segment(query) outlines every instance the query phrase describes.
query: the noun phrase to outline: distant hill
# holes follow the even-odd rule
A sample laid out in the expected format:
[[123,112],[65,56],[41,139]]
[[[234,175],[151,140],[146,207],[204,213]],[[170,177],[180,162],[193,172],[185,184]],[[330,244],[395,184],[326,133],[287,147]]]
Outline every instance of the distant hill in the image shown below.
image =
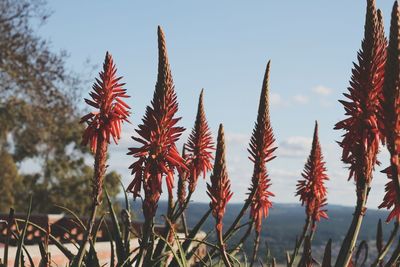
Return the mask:
[[[274,256],[281,262],[284,262],[285,251],[293,248],[296,236],[299,234],[304,224],[305,217],[304,208],[297,204],[284,204],[274,203],[274,207],[270,211],[268,218],[263,222],[262,239],[262,245],[260,248],[260,255],[263,255],[264,243],[267,240]],[[333,241],[333,255],[337,254],[340,245],[351,221],[354,208],[336,205],[328,205],[328,211],[329,219],[320,221],[313,243],[316,260],[321,260],[324,247],[330,237]],[[368,209],[362,226],[359,240],[365,240],[370,241],[370,258],[373,258],[375,247],[375,239],[378,220],[380,219],[384,222],[388,214],[387,212],[374,209]],[[191,203],[186,213],[186,216],[189,227],[194,226],[197,222],[208,209],[208,203]],[[241,204],[229,204],[225,216],[224,225],[229,226],[236,216],[242,206]],[[157,217],[158,222],[162,222],[160,215],[165,213],[167,206],[167,202],[160,202]],[[214,220],[211,215],[204,225],[203,231],[207,232],[214,228]],[[137,202],[133,204],[133,208],[138,220],[144,220],[140,217],[141,211],[141,203]],[[244,249],[249,253],[252,248],[253,237],[249,237]],[[383,223],[384,237],[387,237],[393,226]],[[236,241],[241,235],[239,232],[236,236]]]

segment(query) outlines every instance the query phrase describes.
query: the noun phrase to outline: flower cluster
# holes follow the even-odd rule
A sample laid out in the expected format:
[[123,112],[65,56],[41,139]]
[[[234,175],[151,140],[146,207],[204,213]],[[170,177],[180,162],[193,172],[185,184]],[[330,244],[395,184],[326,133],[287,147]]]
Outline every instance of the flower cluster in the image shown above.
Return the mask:
[[116,78],[116,72],[117,70],[111,55],[107,51],[103,67],[103,71],[99,73],[100,79],[97,79],[92,88],[93,90],[90,94],[92,100],[85,98],[85,102],[89,105],[99,110],[98,111],[89,113],[81,118],[80,122],[88,124],[84,132],[82,141],[83,145],[90,143],[91,150],[95,153],[97,148],[99,138],[106,140],[109,144],[111,136],[116,144],[118,139],[120,139],[121,131],[121,125],[123,121],[128,122],[128,118],[130,114],[129,109],[131,108],[120,98],[126,98],[130,97],[126,93],[126,89],[123,89],[124,83],[120,83],[121,77]]
[[384,78],[384,67],[386,59],[386,40],[384,35],[382,18],[379,11],[377,11],[373,0],[368,0],[365,29],[365,35],[362,43],[362,47],[358,54],[358,64],[354,63],[350,84],[349,93],[344,94],[349,101],[340,100],[348,117],[335,125],[335,129],[343,129],[345,132],[343,139],[339,144],[343,148],[342,161],[350,165],[350,170],[349,179],[354,177],[355,181],[362,179],[362,183],[370,184],[372,177],[372,172],[377,161],[377,155],[379,148],[379,143],[383,138],[378,121],[381,106],[380,101],[382,94],[382,89]]
[[365,20],[364,35],[361,48],[357,55],[358,63],[354,63],[348,92],[343,95],[349,100],[340,100],[344,107],[346,118],[335,125],[335,129],[340,129],[345,131],[342,141],[338,143],[342,149],[342,161],[349,166],[349,180],[353,177],[356,185],[357,202],[352,222],[344,239],[337,258],[335,266],[347,266],[351,258],[351,253],[354,249],[359,232],[359,226],[361,225],[366,209],[366,205],[371,185],[373,175],[372,174],[376,164],[378,164],[377,157],[379,150],[379,143],[385,140],[382,130],[382,123],[381,118],[382,109],[381,100],[383,95],[382,90],[385,75],[386,49],[387,42],[384,33],[382,16],[380,11],[376,9],[375,0],[367,0],[366,16]]
[[155,213],[158,201],[162,192],[162,180],[165,175],[169,194],[172,194],[172,190],[174,181],[174,173],[176,168],[180,168],[187,169],[183,159],[177,150],[176,143],[185,129],[176,125],[181,118],[174,117],[178,110],[178,105],[166,49],[165,37],[162,29],[158,26],[158,43],[159,55],[158,76],[151,106],[147,106],[143,122],[136,131],[139,137],[131,137],[142,146],[129,148],[129,155],[133,155],[137,160],[130,167],[134,178],[127,190],[132,191],[135,197],[140,195],[142,185],[145,195],[143,210],[146,218],[151,218]]
[[212,213],[217,222],[216,227],[218,231],[222,231],[222,220],[225,213],[226,207],[233,194],[230,189],[230,182],[227,171],[226,167],[225,154],[225,143],[224,130],[222,124],[219,127],[216,153],[213,171],[210,177],[211,183],[207,183],[207,193],[211,199],[210,206],[212,210]]
[[306,214],[312,221],[315,227],[315,222],[320,221],[320,218],[328,218],[326,211],[322,208],[326,205],[327,197],[327,190],[324,183],[328,178],[326,174],[326,170],[320,145],[318,135],[318,125],[316,121],[315,126],[314,133],[311,151],[302,174],[303,179],[298,181],[296,195],[300,196],[300,201],[306,208]]
[[193,193],[196,187],[198,178],[202,172],[204,178],[207,172],[211,170],[213,166],[211,162],[213,158],[211,152],[215,149],[211,134],[206,118],[204,109],[203,98],[204,90],[202,90],[199,99],[197,114],[194,127],[189,137],[188,142],[186,148],[188,152],[185,156],[187,166],[189,170],[188,178],[189,182],[189,192]]
[[275,195],[269,191],[270,183],[267,172],[266,163],[274,158],[273,153],[276,149],[273,145],[275,140],[274,138],[270,121],[269,110],[269,82],[270,60],[267,65],[262,87],[257,119],[250,142],[250,147],[248,150],[250,154],[250,159],[254,164],[254,168],[249,196],[251,199],[250,216],[255,220],[255,229],[259,234],[261,230],[262,218],[267,216],[272,203],[269,198]]

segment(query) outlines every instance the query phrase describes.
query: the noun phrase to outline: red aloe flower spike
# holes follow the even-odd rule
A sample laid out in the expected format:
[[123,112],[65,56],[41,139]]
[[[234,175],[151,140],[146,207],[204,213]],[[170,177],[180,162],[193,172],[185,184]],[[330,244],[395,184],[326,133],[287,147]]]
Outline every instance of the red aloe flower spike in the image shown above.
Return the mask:
[[250,154],[250,159],[254,164],[254,168],[251,187],[249,189],[249,198],[251,198],[251,203],[250,216],[255,220],[255,229],[258,234],[261,232],[262,217],[267,217],[269,209],[273,205],[269,198],[275,195],[269,191],[270,183],[267,172],[266,163],[274,158],[273,153],[277,147],[273,147],[275,139],[273,133],[270,121],[269,110],[269,83],[270,61],[268,61],[262,87],[257,118],[250,142],[250,147],[248,150]]
[[120,140],[121,130],[121,125],[124,121],[128,122],[128,118],[130,114],[129,109],[131,108],[120,98],[126,98],[130,97],[126,93],[126,89],[121,88],[126,84],[120,83],[121,77],[116,78],[116,72],[117,70],[111,55],[107,51],[103,67],[103,71],[99,72],[100,79],[97,79],[92,88],[93,90],[90,94],[92,100],[85,98],[85,102],[89,105],[99,110],[98,111],[89,113],[81,118],[80,123],[87,123],[87,127],[84,132],[82,141],[83,145],[90,143],[91,150],[95,153],[97,148],[99,138],[104,138],[109,144],[111,136],[116,144],[119,138]]
[[379,10],[376,12],[374,0],[368,0],[365,29],[365,34],[361,49],[358,53],[358,64],[354,63],[353,74],[350,81],[349,94],[344,94],[350,101],[339,100],[343,105],[348,117],[335,125],[335,129],[342,129],[346,131],[341,142],[339,144],[343,148],[342,161],[350,165],[349,167],[350,171],[349,179],[354,176],[355,182],[359,179],[364,179],[368,185],[371,182],[374,166],[377,162],[377,155],[379,148],[379,141],[383,139],[378,122],[378,115],[381,110],[380,99],[382,96],[382,90],[384,79],[384,67],[386,59],[386,46],[387,42],[384,36],[382,18]]
[[106,170],[106,165],[107,143],[110,143],[110,137],[112,137],[116,143],[120,137],[121,131],[121,125],[124,121],[128,121],[129,111],[130,107],[120,99],[129,97],[126,93],[126,89],[123,89],[124,84],[119,82],[122,77],[116,77],[116,67],[111,56],[107,51],[103,67],[103,71],[99,72],[100,79],[97,79],[93,86],[93,90],[90,94],[92,100],[86,99],[84,101],[91,106],[98,109],[98,111],[89,113],[81,118],[81,123],[87,123],[87,127],[84,132],[82,143],[85,144],[90,143],[91,149],[95,154],[95,171],[93,181],[93,196],[97,202],[101,202],[103,178]]
[[227,171],[226,167],[225,154],[225,143],[224,130],[222,124],[220,124],[219,128],[216,153],[213,171],[210,177],[211,184],[207,182],[207,193],[211,199],[210,206],[213,210],[212,215],[216,218],[217,224],[217,229],[222,231],[222,219],[225,212],[226,206],[233,194],[230,190],[230,182]]
[[349,94],[344,94],[350,101],[339,100],[343,105],[348,117],[335,125],[335,129],[341,129],[345,130],[342,141],[339,143],[343,150],[342,155],[342,161],[350,166],[349,180],[353,177],[356,183],[357,199],[357,203],[351,224],[343,242],[335,264],[336,267],[345,266],[349,263],[358,235],[359,231],[366,209],[366,204],[372,178],[372,172],[377,161],[377,154],[379,150],[379,142],[384,140],[379,119],[381,112],[381,106],[382,90],[384,79],[384,70],[386,58],[386,46],[387,42],[384,36],[382,16],[376,9],[374,0],[367,0],[367,7],[364,38],[362,42],[362,47],[358,54],[358,64],[354,63],[353,74],[350,81]]
[[315,122],[314,136],[311,151],[303,172],[302,175],[303,179],[298,181],[296,196],[300,196],[300,200],[303,206],[305,205],[307,217],[310,217],[313,223],[313,230],[315,230],[316,222],[320,221],[321,218],[328,218],[326,211],[322,208],[326,205],[327,195],[327,190],[324,183],[329,179],[326,174],[325,161],[324,163],[318,136],[318,123]]
[[204,108],[203,99],[204,89],[202,89],[199,99],[198,108],[195,124],[190,135],[188,140],[187,149],[189,153],[187,159],[187,165],[189,169],[189,189],[190,193],[193,193],[197,184],[198,177],[202,172],[204,179],[207,172],[211,170],[213,166],[211,162],[213,158],[211,151],[215,149],[211,134],[206,118]]
[[231,266],[225,250],[225,247],[222,234],[222,229],[223,227],[222,222],[225,212],[227,204],[231,198],[233,194],[230,188],[230,182],[227,171],[226,167],[225,154],[225,141],[223,125],[220,124],[218,133],[216,154],[215,159],[213,171],[210,177],[211,184],[207,182],[207,193],[211,199],[210,206],[213,215],[216,220],[216,229],[218,237],[219,244],[221,256],[226,266]]
[[130,107],[120,99],[129,97],[126,93],[126,89],[123,89],[124,84],[119,82],[122,77],[116,77],[117,70],[111,55],[107,51],[103,67],[103,71],[99,72],[100,79],[97,79],[93,86],[93,91],[89,94],[93,100],[85,99],[85,102],[99,111],[89,113],[81,118],[81,123],[87,123],[87,127],[84,132],[82,142],[85,146],[89,142],[91,149],[95,154],[94,171],[92,182],[93,190],[92,194],[93,200],[90,218],[82,244],[72,264],[75,266],[80,266],[86,250],[86,246],[92,233],[95,222],[97,207],[102,203],[102,195],[103,179],[106,169],[106,160],[108,145],[111,136],[116,144],[120,138],[121,130],[121,125],[124,121],[128,122],[129,111]]
[[128,155],[133,155],[137,160],[128,168],[132,169],[133,180],[126,190],[133,192],[135,198],[140,195],[140,191],[142,184],[145,193],[144,208],[145,215],[148,219],[154,216],[158,201],[162,191],[162,178],[166,176],[166,181],[169,194],[171,195],[174,181],[174,172],[177,167],[187,170],[183,159],[177,150],[176,143],[185,129],[176,125],[180,118],[175,118],[175,115],[178,110],[178,105],[166,49],[165,37],[161,27],[158,27],[158,42],[159,56],[158,75],[153,98],[150,106],[147,106],[145,115],[137,130],[138,137],[131,137],[142,145],[138,147],[130,148]]
[[389,222],[394,218],[400,221],[400,180],[399,182],[400,166],[399,158],[400,152],[400,93],[399,95],[400,81],[400,16],[398,2],[395,0],[392,11],[389,43],[387,51],[387,60],[385,68],[385,80],[383,88],[383,94],[382,109],[384,125],[384,132],[386,139],[387,147],[391,156],[391,166],[384,170],[390,180],[385,187],[386,194],[385,195],[382,203],[378,208],[385,208],[389,209],[393,208],[386,221]]

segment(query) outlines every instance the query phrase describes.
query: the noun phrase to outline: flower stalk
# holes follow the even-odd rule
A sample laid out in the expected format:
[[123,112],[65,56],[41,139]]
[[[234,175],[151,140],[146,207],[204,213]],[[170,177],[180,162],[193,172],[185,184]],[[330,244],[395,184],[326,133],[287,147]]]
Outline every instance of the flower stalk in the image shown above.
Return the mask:
[[301,205],[305,206],[306,220],[302,233],[295,245],[295,248],[288,264],[288,266],[293,266],[296,260],[296,258],[306,236],[312,241],[313,236],[316,230],[317,223],[322,218],[328,219],[327,212],[324,208],[326,206],[327,196],[327,190],[325,186],[325,181],[329,179],[326,173],[325,162],[323,161],[323,157],[318,135],[318,124],[316,120],[314,131],[311,151],[302,174],[303,179],[299,180],[297,184],[297,190],[296,195],[300,197]]
[[112,138],[116,144],[120,138],[121,132],[121,126],[123,122],[129,122],[128,118],[130,114],[130,107],[120,98],[126,98],[130,97],[126,93],[126,89],[123,89],[124,83],[120,83],[121,77],[116,76],[117,70],[111,55],[107,51],[103,66],[103,70],[99,73],[99,77],[94,84],[90,93],[91,99],[85,99],[85,103],[98,110],[89,113],[81,118],[81,123],[86,123],[87,126],[83,134],[82,144],[85,145],[89,143],[92,151],[95,155],[94,168],[94,173],[92,181],[92,204],[91,213],[86,232],[82,244],[74,261],[73,266],[80,266],[85,252],[87,243],[91,237],[93,230],[98,206],[102,203],[103,185],[103,179],[105,175],[108,145]]
[[[145,115],[141,123],[136,131],[139,137],[133,136],[132,139],[139,143],[138,147],[129,148],[128,155],[132,155],[136,160],[129,168],[132,170],[133,180],[126,190],[133,193],[135,199],[139,196],[142,188],[144,192],[143,209],[145,220],[145,226],[143,230],[143,238],[138,257],[141,260],[149,245],[154,217],[158,206],[158,202],[162,193],[162,180],[165,178],[168,191],[169,201],[169,208],[171,213],[173,206],[173,200],[174,174],[177,169],[188,170],[182,157],[177,150],[176,143],[185,129],[176,125],[181,119],[175,117],[178,110],[178,104],[168,58],[164,31],[158,26],[158,75],[151,105],[147,106]],[[151,260],[153,250],[149,250],[145,260]]]
[[211,199],[210,206],[212,210],[212,214],[216,221],[216,226],[215,228],[217,233],[220,256],[226,266],[231,266],[228,256],[226,251],[225,244],[223,237],[223,225],[222,220],[224,216],[227,204],[231,198],[233,193],[231,191],[230,186],[230,182],[227,171],[226,167],[225,154],[225,143],[224,130],[222,124],[220,124],[218,134],[217,148],[216,153],[213,172],[210,177],[211,183],[207,183],[207,193]]
[[379,142],[383,139],[380,127],[378,124],[381,111],[380,99],[382,96],[382,90],[384,78],[384,67],[386,59],[386,40],[384,36],[382,17],[380,11],[375,9],[375,0],[367,0],[367,7],[365,27],[365,35],[362,43],[362,47],[358,55],[358,64],[354,64],[353,74],[350,82],[349,93],[344,95],[350,100],[348,101],[340,100],[344,107],[346,113],[349,117],[339,122],[335,125],[335,129],[341,129],[345,130],[342,141],[339,143],[343,150],[342,157],[342,161],[349,165],[350,172],[349,179],[353,177],[356,183],[357,199],[356,206],[352,221],[341,247],[335,266],[339,267],[348,265],[355,246],[361,224],[366,211],[366,205],[372,179],[372,172],[377,161],[377,155],[379,148]]
[[257,119],[252,135],[248,151],[250,155],[250,159],[254,165],[251,187],[249,189],[250,211],[250,216],[253,221],[256,234],[254,245],[252,258],[250,264],[252,267],[256,259],[261,233],[262,220],[268,216],[269,210],[272,206],[272,203],[270,199],[274,194],[268,190],[271,185],[267,170],[266,163],[275,158],[273,152],[277,149],[274,146],[275,139],[273,133],[270,120],[269,105],[269,75],[271,62],[268,61],[263,81],[259,103]]

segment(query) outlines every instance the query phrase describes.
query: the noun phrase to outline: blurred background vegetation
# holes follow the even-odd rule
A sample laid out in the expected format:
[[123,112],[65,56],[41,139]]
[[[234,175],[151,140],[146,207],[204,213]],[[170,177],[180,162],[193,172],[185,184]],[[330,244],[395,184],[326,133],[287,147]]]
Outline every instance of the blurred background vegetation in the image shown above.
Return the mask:
[[[52,51],[49,42],[37,35],[37,29],[46,22],[51,13],[46,7],[46,2],[39,0],[0,0],[0,168],[0,212],[8,212],[10,206],[21,212],[26,210],[29,195],[33,194],[33,211],[44,213],[52,213],[57,212],[56,204],[64,206],[82,215],[90,206],[90,181],[93,171],[90,152],[80,144],[83,125],[78,124],[82,111],[79,105],[84,88],[90,85],[91,69],[88,65],[87,74],[71,71],[66,66],[67,53],[65,51],[57,52]],[[105,180],[109,194],[115,198],[119,191],[119,174],[110,171]]]

